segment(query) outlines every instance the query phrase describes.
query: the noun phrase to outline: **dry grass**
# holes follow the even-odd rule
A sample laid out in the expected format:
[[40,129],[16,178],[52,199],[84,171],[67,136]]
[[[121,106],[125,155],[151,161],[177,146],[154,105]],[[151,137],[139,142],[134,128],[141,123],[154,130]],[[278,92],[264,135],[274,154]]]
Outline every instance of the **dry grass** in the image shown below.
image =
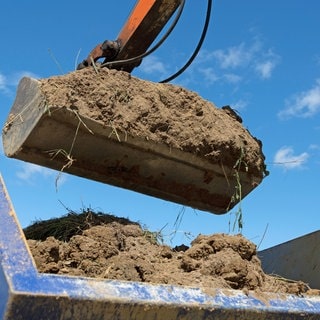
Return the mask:
[[40,240],[44,241],[48,237],[52,236],[61,241],[69,241],[72,236],[77,235],[81,235],[83,231],[97,225],[102,225],[109,224],[113,222],[117,222],[124,225],[131,224],[139,225],[139,224],[128,219],[114,216],[114,215],[97,212],[93,212],[91,209],[87,208],[78,213],[74,211],[69,210],[69,212],[64,216],[43,221],[40,220],[27,227],[23,230],[27,239]]

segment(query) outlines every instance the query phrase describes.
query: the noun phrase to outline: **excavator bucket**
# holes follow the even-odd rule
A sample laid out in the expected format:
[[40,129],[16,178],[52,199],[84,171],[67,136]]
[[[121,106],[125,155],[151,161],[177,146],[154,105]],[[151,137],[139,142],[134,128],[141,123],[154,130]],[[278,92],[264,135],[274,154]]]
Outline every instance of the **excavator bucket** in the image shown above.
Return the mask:
[[[229,107],[219,109],[196,94],[176,86],[146,82],[133,77],[129,73],[140,61],[127,60],[144,54],[178,7],[183,9],[183,2],[179,0],[139,0],[118,36],[117,40],[98,45],[76,71],[67,75],[39,80],[23,78],[19,85],[16,99],[3,130],[3,142],[6,155],[15,158],[98,181],[125,188],[202,210],[218,214],[226,213],[262,182],[266,173],[261,142],[256,139],[242,126],[240,117]],[[94,61],[102,57],[106,58],[112,53],[112,63],[125,60],[127,65],[121,65],[121,71],[95,67]]]
[[3,130],[3,138],[4,150],[7,156],[131,190],[213,213],[220,214],[227,212],[257,186],[261,183],[265,173],[264,157],[261,150],[261,143],[250,134],[228,110],[219,109],[194,93],[173,85],[152,83],[135,78],[128,73],[102,68],[97,74],[91,67],[65,75],[41,80],[23,78],[19,85],[16,98]]

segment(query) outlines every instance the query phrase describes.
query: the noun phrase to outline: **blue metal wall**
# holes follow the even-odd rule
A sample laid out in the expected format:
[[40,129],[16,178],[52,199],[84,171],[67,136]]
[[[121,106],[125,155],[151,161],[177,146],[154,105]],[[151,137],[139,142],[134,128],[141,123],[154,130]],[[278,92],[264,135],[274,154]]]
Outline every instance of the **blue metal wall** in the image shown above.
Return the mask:
[[282,295],[250,292],[246,294],[241,291],[213,289],[211,293],[206,293],[199,288],[165,285],[155,285],[136,282],[103,280],[46,274],[39,273],[36,268],[3,183],[0,177],[0,318],[6,320],[33,319],[37,320],[112,319],[135,319],[139,320],[164,319],[175,319],[256,320],[281,320],[320,319],[320,297],[300,297],[289,295]]

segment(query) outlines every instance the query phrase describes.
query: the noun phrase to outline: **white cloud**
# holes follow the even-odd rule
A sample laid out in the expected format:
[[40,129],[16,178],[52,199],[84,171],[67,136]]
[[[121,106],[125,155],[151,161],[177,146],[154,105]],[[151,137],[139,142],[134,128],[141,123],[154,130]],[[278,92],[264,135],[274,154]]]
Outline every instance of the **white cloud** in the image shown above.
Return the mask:
[[0,75],[0,92],[6,93],[8,92],[7,81],[6,77],[1,72]]
[[244,110],[246,107],[248,103],[246,101],[242,100],[239,100],[233,103],[232,104],[232,108],[236,110],[237,111]]
[[237,46],[233,46],[228,48],[224,50],[220,49],[213,52],[213,56],[217,59],[220,66],[223,69],[242,67],[246,65],[247,65],[251,58],[253,53],[252,48],[248,48],[244,43],[242,43]]
[[232,73],[227,73],[223,75],[223,78],[229,83],[235,84],[240,82],[242,79],[242,77],[236,74]]
[[219,80],[219,78],[216,74],[213,68],[209,67],[210,68],[200,68],[199,71],[204,77],[204,81],[207,83],[211,84]]
[[17,177],[23,180],[29,181],[30,179],[36,175],[39,175],[44,177],[48,177],[53,175],[56,174],[53,170],[34,164],[30,163],[23,163],[21,170],[17,172]]
[[286,108],[278,113],[279,118],[301,117],[305,118],[313,116],[320,111],[320,79],[317,79],[315,85],[310,89],[297,94],[287,100],[286,104]]
[[[220,49],[210,52],[206,50],[201,51],[196,61],[197,68],[193,68],[194,72],[200,70],[201,73],[204,74],[203,70],[207,70],[206,75],[210,74],[215,76],[214,80],[218,79],[231,84],[238,84],[242,81],[247,79],[253,75],[256,75],[263,80],[268,79],[272,76],[273,72],[280,61],[280,57],[274,53],[272,49],[264,48],[263,43],[258,38],[254,38],[251,42],[242,42],[237,45],[228,47],[224,49]],[[204,66],[202,65],[211,66],[205,69],[198,66]]]
[[34,164],[25,162],[22,165],[21,169],[16,174],[19,179],[32,185],[36,183],[41,181],[41,179],[49,179],[56,187],[57,188],[66,182],[67,179],[65,174],[62,172],[58,172],[54,170]]
[[314,150],[320,150],[320,146],[316,144],[311,144],[309,147],[309,149]]
[[259,76],[263,79],[267,79],[271,77],[273,72],[275,68],[278,64],[281,58],[270,49],[268,51],[264,52],[259,52],[259,58],[257,55],[254,65],[255,70]]
[[6,87],[5,86],[6,80],[4,75],[0,73],[0,88]]
[[[184,74],[183,83],[199,82],[204,80],[206,84],[210,85],[214,83],[224,84],[237,85],[258,77],[263,80],[271,77],[280,59],[270,48],[265,48],[263,42],[257,37],[253,37],[251,40],[227,47],[211,51],[204,49],[201,50],[195,60]],[[162,76],[166,76],[173,73],[172,68],[168,66],[174,63],[173,59],[168,61],[164,64],[157,56],[147,56],[142,63],[139,70],[148,75],[155,74]],[[176,61],[177,65],[181,66],[182,61]]]
[[167,73],[166,67],[165,66],[163,62],[161,62],[159,58],[155,56],[151,56],[151,55],[145,58],[142,63],[139,67],[139,69],[143,72],[147,74],[157,73],[163,75]]
[[255,68],[258,73],[263,79],[267,79],[271,77],[272,72],[275,67],[275,61],[274,61],[269,60],[264,62],[258,63],[257,62],[256,68]]
[[0,156],[4,156],[4,151],[3,146],[2,137],[0,134]]
[[276,153],[274,159],[274,163],[282,166],[286,169],[294,169],[301,168],[306,162],[310,155],[306,152],[304,152],[298,155],[295,155],[292,147],[285,147],[287,146],[280,148]]
[[8,94],[12,93],[13,88],[17,86],[20,80],[24,77],[40,78],[37,75],[31,72],[27,71],[18,71],[20,72],[16,72],[6,75],[0,72],[0,93]]
[[40,78],[37,74],[27,71],[18,71],[13,73],[8,76],[8,85],[10,86],[14,86],[18,85],[19,81],[24,77],[39,78]]

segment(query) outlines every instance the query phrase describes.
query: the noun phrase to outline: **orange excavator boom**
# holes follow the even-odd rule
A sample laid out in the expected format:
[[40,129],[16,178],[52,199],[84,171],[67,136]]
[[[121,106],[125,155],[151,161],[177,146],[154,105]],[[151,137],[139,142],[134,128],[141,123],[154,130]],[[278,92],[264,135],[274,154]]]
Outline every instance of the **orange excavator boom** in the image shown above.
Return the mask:
[[85,60],[78,65],[78,70],[91,65],[99,60],[99,59],[104,58],[103,64],[108,64],[114,68],[130,72],[141,63],[141,59],[134,60],[133,62],[123,63],[114,63],[113,67],[111,62],[126,61],[133,58],[138,57],[144,54],[180,5],[182,4],[182,0],[139,0],[136,4],[118,36],[116,40],[107,40],[99,44],[93,49]]

